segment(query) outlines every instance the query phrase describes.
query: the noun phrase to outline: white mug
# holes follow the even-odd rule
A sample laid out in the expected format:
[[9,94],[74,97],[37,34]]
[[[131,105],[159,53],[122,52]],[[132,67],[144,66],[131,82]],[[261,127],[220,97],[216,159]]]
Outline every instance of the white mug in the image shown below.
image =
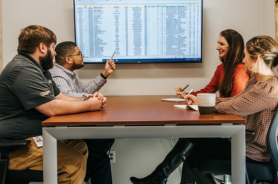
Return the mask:
[[201,93],[197,94],[197,100],[199,111],[201,115],[211,115],[213,114],[216,100],[216,95],[213,93]]

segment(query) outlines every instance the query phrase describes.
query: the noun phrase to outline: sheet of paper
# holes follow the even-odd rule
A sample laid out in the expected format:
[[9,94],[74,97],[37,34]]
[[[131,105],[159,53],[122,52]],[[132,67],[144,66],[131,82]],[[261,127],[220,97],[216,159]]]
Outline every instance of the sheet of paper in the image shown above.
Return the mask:
[[174,105],[175,108],[188,109],[190,109],[198,111],[199,109],[198,110],[198,105]]
[[198,105],[188,105],[188,107],[187,105],[188,109],[192,109],[196,111],[200,110],[198,109]]
[[162,101],[166,101],[177,102],[185,102],[185,99],[177,98],[169,98],[165,99],[161,99]]
[[187,105],[174,105],[175,109],[176,108],[186,109]]

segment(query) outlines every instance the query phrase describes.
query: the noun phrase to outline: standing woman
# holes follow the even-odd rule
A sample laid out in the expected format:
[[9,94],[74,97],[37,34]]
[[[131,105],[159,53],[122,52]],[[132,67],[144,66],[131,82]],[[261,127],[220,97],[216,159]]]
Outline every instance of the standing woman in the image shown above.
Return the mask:
[[[234,96],[241,92],[244,89],[249,78],[249,74],[246,74],[244,64],[243,66],[242,61],[244,54],[244,42],[242,36],[236,31],[229,29],[221,32],[218,40],[218,44],[216,48],[219,52],[219,57],[222,62],[217,68],[211,82],[202,90],[195,92],[190,93],[197,96],[197,93],[215,93],[218,89],[221,97],[227,97]],[[133,177],[129,178],[133,184],[165,184],[169,176],[188,156],[193,149],[193,144],[186,139],[180,138],[174,147],[167,155],[163,161],[157,167],[151,174],[146,177],[141,179]],[[178,92],[182,90],[178,86],[176,89],[177,93],[183,98],[187,96],[185,92]],[[183,172],[188,171],[186,162],[183,165]],[[192,178],[188,180],[193,180],[196,178],[192,177]],[[185,172],[183,175],[187,175]]]
[[[205,88],[195,92],[190,93],[195,96],[199,93],[214,93],[219,90],[220,97],[231,97],[236,95],[242,91],[245,87],[246,83],[249,79],[249,75],[246,74],[244,65],[242,64],[242,60],[244,56],[244,42],[242,37],[236,30],[228,29],[221,32],[219,37],[218,42],[216,49],[219,53],[219,57],[222,64],[219,65],[216,70],[213,77],[210,82]],[[179,92],[183,89],[181,87],[177,87],[176,92],[179,96],[183,98],[186,94],[185,92]]]

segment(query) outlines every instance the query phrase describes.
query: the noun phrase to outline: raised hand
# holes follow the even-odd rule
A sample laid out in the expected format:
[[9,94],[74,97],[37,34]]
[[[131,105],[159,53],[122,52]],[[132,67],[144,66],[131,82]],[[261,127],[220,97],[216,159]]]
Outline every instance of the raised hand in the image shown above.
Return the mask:
[[115,64],[114,60],[109,59],[107,62],[106,62],[104,71],[101,73],[106,77],[107,77],[111,74],[113,73],[116,68],[116,64]]

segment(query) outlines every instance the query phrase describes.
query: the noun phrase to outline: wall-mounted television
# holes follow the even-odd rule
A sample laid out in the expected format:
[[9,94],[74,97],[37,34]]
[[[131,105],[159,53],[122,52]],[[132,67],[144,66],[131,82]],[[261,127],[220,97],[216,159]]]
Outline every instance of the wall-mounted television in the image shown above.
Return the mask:
[[109,0],[74,0],[75,39],[78,46],[84,55],[84,63],[102,63],[108,61],[115,50],[114,61],[118,63],[202,63],[202,20],[203,0]]

